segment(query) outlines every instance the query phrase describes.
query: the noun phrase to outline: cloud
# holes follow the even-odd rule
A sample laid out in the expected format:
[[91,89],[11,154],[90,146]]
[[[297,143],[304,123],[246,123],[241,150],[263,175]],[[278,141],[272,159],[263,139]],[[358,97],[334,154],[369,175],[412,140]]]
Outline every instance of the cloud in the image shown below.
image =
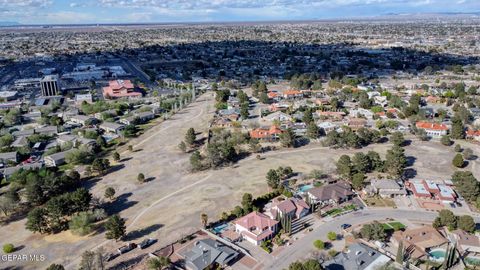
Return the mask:
[[50,5],[54,2],[51,0],[0,0],[0,6],[13,7],[31,7],[35,8],[40,7],[45,7]]

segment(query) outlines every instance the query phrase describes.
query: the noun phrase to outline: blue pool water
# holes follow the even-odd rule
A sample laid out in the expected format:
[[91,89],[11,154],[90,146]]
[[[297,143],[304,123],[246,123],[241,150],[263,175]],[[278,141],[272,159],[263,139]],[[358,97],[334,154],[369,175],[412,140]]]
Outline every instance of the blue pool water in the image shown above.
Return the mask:
[[469,264],[477,266],[480,266],[480,258],[478,257],[469,256],[465,258],[465,261]]
[[222,224],[213,228],[213,231],[218,234],[219,233],[223,232],[228,226],[228,224]]
[[307,185],[304,185],[299,188],[300,193],[301,192],[305,192],[313,188],[313,185],[311,184]]
[[438,261],[443,261],[445,257],[446,251],[442,249],[436,249],[431,251],[430,250],[429,254],[432,259]]

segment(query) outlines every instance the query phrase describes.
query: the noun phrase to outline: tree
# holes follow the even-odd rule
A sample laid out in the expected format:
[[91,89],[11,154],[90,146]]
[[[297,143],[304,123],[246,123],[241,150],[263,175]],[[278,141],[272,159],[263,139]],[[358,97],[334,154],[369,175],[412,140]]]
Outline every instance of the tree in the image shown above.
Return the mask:
[[476,224],[474,220],[471,216],[467,215],[463,215],[459,217],[457,222],[458,228],[467,232],[472,233],[474,232],[476,228]]
[[131,152],[133,152],[133,146],[132,145],[128,145],[128,150]]
[[280,142],[283,147],[288,147],[288,148],[296,146],[295,145],[295,135],[292,129],[290,128],[288,128],[288,129],[281,133],[280,136]]
[[109,218],[105,224],[106,234],[106,238],[109,239],[114,239],[117,241],[123,237],[124,237],[126,232],[125,220],[118,215],[116,214]]
[[195,171],[199,170],[203,167],[202,162],[202,156],[201,156],[199,151],[194,151],[191,156],[190,159],[190,163],[192,167],[193,170]]
[[319,137],[320,131],[319,127],[313,122],[309,124],[308,123],[306,135],[311,139],[315,139]]
[[243,120],[244,119],[248,119],[249,117],[249,106],[248,102],[245,102],[241,104],[240,110],[240,114]]
[[280,183],[280,177],[275,169],[270,169],[267,174],[266,179],[267,177],[267,182],[268,186],[274,189],[278,188],[278,187]]
[[457,153],[453,159],[452,162],[453,166],[457,167],[458,168],[463,168],[465,163],[465,162],[462,155],[459,153]]
[[143,173],[139,173],[137,177],[137,180],[141,183],[143,183],[145,181],[145,177]]
[[242,197],[242,201],[241,203],[245,213],[248,213],[252,211],[253,209],[253,198],[251,194],[249,193],[245,193]]
[[466,171],[465,172],[461,171],[456,171],[452,176],[452,180],[457,190],[460,194],[466,200],[470,202],[474,202],[480,195],[480,184],[477,180],[473,175],[472,172]]
[[386,237],[386,235],[385,230],[382,224],[376,221],[372,222],[374,223],[362,225],[363,226],[360,231],[360,235],[364,238],[368,240],[373,240],[384,241]]
[[469,160],[473,159],[474,155],[473,150],[470,148],[466,148],[463,152],[463,156],[465,160]]
[[451,138],[447,135],[445,135],[441,137],[441,140],[440,140],[443,145],[448,146],[450,146],[454,143],[449,139]]
[[440,226],[446,226],[453,229],[457,228],[457,218],[453,213],[453,212],[449,210],[444,209],[439,212],[438,219],[439,220],[438,222]]
[[261,144],[260,144],[258,139],[252,138],[251,138],[249,142],[249,147],[251,152],[256,153],[260,152],[261,148],[262,148]]
[[187,152],[187,146],[185,142],[183,141],[181,141],[178,146],[179,149],[183,152]]
[[353,176],[352,181],[352,185],[354,189],[358,191],[362,189],[363,189],[364,185],[364,181],[366,177],[365,176],[363,173],[358,173],[354,175]]
[[392,175],[393,176],[398,177],[402,175],[404,169],[407,165],[407,159],[404,153],[404,149],[400,147],[395,145],[391,149],[387,151],[386,157],[385,164],[386,171]]
[[206,213],[202,213],[201,216],[201,222],[204,228],[206,228],[208,223],[208,215]]
[[451,121],[452,121],[451,136],[454,139],[464,139],[465,137],[464,126],[462,120],[459,118],[454,116]]
[[114,197],[116,192],[114,188],[112,187],[107,187],[104,194],[104,197],[110,200],[112,200]]
[[48,226],[48,222],[46,216],[47,216],[47,212],[44,208],[40,207],[32,209],[29,213],[28,212],[27,219],[26,228],[31,231],[34,232],[45,233],[50,231],[49,227]]
[[92,169],[101,175],[104,175],[110,166],[108,159],[95,159],[92,164]]
[[405,141],[403,134],[400,132],[395,132],[391,134],[390,141],[396,146],[404,146],[402,145],[406,142]]
[[327,238],[331,241],[335,241],[337,238],[337,234],[335,232],[331,231],[327,233]]
[[352,177],[353,173],[353,166],[350,157],[347,155],[342,155],[337,162],[337,172],[344,177],[348,178],[349,179]]
[[462,148],[459,144],[456,144],[454,148],[454,151],[459,153],[462,152],[463,149]]
[[69,223],[69,228],[73,233],[81,236],[86,235],[92,232],[93,227],[94,219],[92,214],[88,212],[81,212],[75,215],[74,215]]
[[325,243],[321,240],[315,240],[313,243],[314,247],[315,247],[320,250],[326,249],[325,248]]
[[312,111],[311,109],[307,109],[304,113],[302,120],[305,124],[309,125],[309,124],[313,123],[314,120]]
[[404,261],[404,252],[403,241],[400,241],[399,243],[395,261],[398,263],[402,265]]
[[353,166],[356,171],[360,173],[366,173],[371,172],[372,168],[370,160],[368,156],[361,152],[357,152],[359,153],[355,153],[352,160]]
[[120,160],[120,154],[118,152],[114,152],[113,154],[113,158],[115,162],[119,162]]
[[153,270],[160,270],[169,266],[170,266],[171,263],[169,258],[167,257],[161,256],[157,258],[152,258],[147,261],[147,265],[148,269]]
[[185,136],[185,142],[190,146],[194,144],[196,140],[196,134],[194,129],[193,128],[189,128]]
[[7,254],[10,253],[14,252],[15,250],[15,249],[14,245],[10,243],[7,243],[3,245],[3,252]]
[[45,269],[48,270],[64,270],[66,269],[62,266],[64,265],[56,264],[52,264],[47,268]]

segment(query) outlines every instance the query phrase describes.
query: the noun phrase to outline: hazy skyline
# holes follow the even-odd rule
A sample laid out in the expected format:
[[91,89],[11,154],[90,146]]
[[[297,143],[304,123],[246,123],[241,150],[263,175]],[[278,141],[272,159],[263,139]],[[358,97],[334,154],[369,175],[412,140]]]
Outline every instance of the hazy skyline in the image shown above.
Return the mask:
[[467,12],[480,12],[480,1],[476,0],[310,0],[212,0],[101,0],[0,0],[0,21],[10,21],[25,24],[116,23],[183,22],[248,21],[277,20],[301,20],[364,17],[378,16],[393,13],[407,14],[414,13]]

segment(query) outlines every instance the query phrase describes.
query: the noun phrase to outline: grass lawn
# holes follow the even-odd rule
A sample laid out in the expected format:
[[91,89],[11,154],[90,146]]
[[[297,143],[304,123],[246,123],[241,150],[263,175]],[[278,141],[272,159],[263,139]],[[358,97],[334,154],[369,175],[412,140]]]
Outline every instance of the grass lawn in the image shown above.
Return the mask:
[[363,198],[363,199],[367,205],[367,206],[376,207],[394,207],[396,206],[393,200],[388,198],[374,197],[365,197],[367,198]]
[[405,229],[406,227],[405,225],[399,222],[395,221],[395,222],[382,223],[383,228],[387,231],[391,230],[396,231]]

